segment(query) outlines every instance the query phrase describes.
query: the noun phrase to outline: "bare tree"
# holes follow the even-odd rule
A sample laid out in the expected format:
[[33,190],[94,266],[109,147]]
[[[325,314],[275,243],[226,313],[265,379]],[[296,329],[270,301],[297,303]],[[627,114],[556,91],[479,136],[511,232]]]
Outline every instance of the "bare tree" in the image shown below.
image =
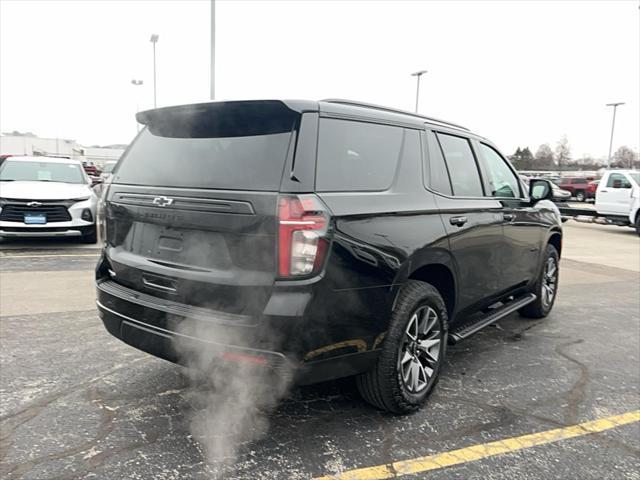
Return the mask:
[[620,168],[633,168],[638,162],[638,153],[633,150],[627,146],[620,146],[613,156],[613,161],[612,166]]
[[542,144],[536,152],[535,157],[535,168],[541,170],[548,170],[553,168],[554,164],[554,155],[549,145],[547,144]]
[[561,173],[563,165],[566,165],[571,158],[571,153],[569,144],[566,135],[563,135],[561,139],[558,142],[556,147],[555,156],[557,161],[558,169]]

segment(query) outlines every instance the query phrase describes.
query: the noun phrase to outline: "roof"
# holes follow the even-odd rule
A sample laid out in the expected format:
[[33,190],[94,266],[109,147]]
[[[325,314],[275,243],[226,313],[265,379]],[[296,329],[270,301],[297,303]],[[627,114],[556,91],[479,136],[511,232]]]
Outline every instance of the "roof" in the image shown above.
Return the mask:
[[203,115],[211,122],[211,113],[215,112],[224,113],[225,117],[240,115],[246,120],[247,115],[257,118],[267,115],[282,119],[282,122],[290,124],[293,114],[298,114],[304,112],[318,112],[330,115],[344,115],[376,120],[419,127],[428,124],[460,131],[466,134],[472,133],[467,128],[455,123],[440,119],[398,109],[345,99],[327,99],[318,101],[300,100],[266,100],[221,101],[173,106],[144,111],[137,114],[137,118],[139,122],[146,125],[163,123],[170,118],[183,121],[187,118],[193,119],[195,115]]
[[66,158],[43,156],[11,156],[7,157],[6,161],[14,161],[37,162],[58,163],[63,164],[76,164],[81,165],[81,162],[79,160]]

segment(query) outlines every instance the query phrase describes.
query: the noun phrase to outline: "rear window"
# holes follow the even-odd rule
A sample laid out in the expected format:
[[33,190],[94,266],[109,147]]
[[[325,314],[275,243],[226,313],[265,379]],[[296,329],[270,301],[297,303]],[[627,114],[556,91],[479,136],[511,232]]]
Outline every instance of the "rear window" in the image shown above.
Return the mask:
[[319,129],[319,140],[317,161],[316,184],[317,191],[379,191],[388,189],[392,184],[401,151],[404,130],[399,127],[354,121],[330,119],[321,119]]
[[279,190],[280,183],[290,138],[292,132],[247,136],[208,138],[178,138],[155,135],[147,129],[142,132],[122,159],[116,173],[115,183],[155,186],[205,188],[245,190]]
[[282,101],[257,101],[218,102],[162,108],[139,113],[136,118],[147,127],[137,138],[114,170],[114,183],[155,186],[275,191],[279,189],[289,144],[300,117],[299,113],[291,109]]

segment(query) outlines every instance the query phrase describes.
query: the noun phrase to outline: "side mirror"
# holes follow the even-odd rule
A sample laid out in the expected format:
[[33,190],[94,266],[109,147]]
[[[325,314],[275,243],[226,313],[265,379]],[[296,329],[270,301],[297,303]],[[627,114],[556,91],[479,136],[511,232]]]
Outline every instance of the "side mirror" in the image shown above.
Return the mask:
[[103,183],[103,179],[99,177],[91,177],[91,181],[92,185],[90,186],[94,187]]
[[529,194],[532,202],[536,202],[542,200],[553,200],[553,190],[550,181],[542,179],[531,179],[529,189]]

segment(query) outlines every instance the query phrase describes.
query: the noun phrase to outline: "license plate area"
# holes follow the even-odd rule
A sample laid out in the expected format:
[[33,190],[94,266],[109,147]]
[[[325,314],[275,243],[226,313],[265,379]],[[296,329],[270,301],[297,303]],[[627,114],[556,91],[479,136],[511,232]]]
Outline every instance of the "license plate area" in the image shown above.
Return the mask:
[[47,218],[45,213],[25,213],[24,216],[24,223],[27,224],[46,224],[47,222]]

